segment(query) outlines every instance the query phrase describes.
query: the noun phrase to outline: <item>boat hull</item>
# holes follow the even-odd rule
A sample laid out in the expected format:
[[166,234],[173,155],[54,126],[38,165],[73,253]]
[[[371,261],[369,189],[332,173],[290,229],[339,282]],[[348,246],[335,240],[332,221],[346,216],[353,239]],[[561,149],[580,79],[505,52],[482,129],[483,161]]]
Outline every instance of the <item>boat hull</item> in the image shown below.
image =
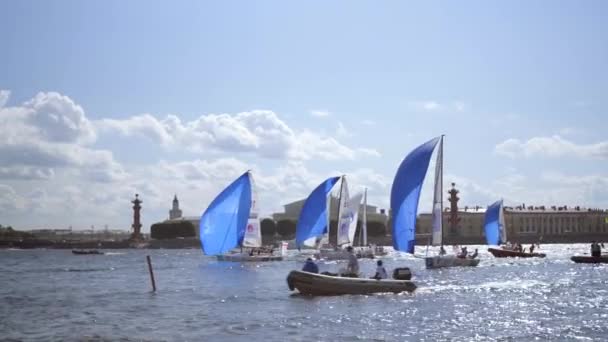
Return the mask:
[[102,255],[105,253],[94,250],[72,250],[72,253],[76,255]]
[[590,263],[594,264],[599,263],[608,263],[608,256],[592,257],[594,256],[572,256],[570,259],[576,263]]
[[522,257],[524,258],[535,257],[543,258],[547,255],[543,253],[528,253],[509,250],[492,248],[488,248],[488,252],[490,252],[493,256],[498,258],[509,257]]
[[398,280],[386,279],[380,280],[360,278],[339,277],[294,270],[290,272],[287,278],[288,287],[292,291],[296,289],[302,294],[316,296],[357,295],[379,293],[390,293],[413,292],[417,287],[414,283],[408,280]]
[[[317,259],[321,259],[330,261],[335,260],[349,260],[349,252],[342,250],[321,250],[313,255]],[[369,248],[365,247],[354,247],[354,253],[358,259],[366,258],[373,259],[376,257],[376,253],[374,249]]]
[[480,261],[479,259],[460,258],[453,256],[437,256],[433,257],[425,257],[425,265],[427,269],[431,269],[451,267],[467,267],[465,266],[473,267],[478,265]]
[[242,262],[258,262],[279,261],[283,261],[283,256],[267,255],[260,255],[238,254],[228,254],[226,255],[217,255],[217,261]]

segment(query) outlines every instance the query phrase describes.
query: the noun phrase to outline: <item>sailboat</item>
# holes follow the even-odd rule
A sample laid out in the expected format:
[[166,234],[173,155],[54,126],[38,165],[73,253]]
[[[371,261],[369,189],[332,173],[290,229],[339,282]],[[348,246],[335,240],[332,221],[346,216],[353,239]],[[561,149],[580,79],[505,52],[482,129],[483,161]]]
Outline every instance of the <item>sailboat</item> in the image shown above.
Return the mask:
[[[434,245],[442,245],[443,233],[442,214],[443,210],[442,191],[443,167],[443,136],[439,136],[421,145],[408,154],[400,165],[394,179],[391,191],[391,202],[393,246],[395,250],[414,254],[415,240],[415,229],[420,192],[429,164],[431,156],[437,145],[439,145],[435,170],[435,188],[433,204],[433,222],[432,241]],[[455,256],[439,256],[425,258],[425,264],[427,268],[434,268],[460,266],[475,266],[479,263],[478,259],[459,258]]]
[[[485,213],[484,224],[484,228],[487,244],[491,246],[498,246],[507,241],[507,232],[504,218],[503,201],[499,200],[488,207]],[[491,247],[487,250],[495,257],[501,258],[504,257],[539,257],[543,258],[547,255],[543,253],[528,253],[521,251],[514,250],[513,248],[507,247],[493,248]]]
[[[326,230],[321,241],[314,246],[320,250],[313,255],[318,259],[333,260],[348,260],[348,253],[343,247],[347,245],[353,245],[357,224],[359,210],[363,194],[359,193],[354,196],[350,197],[348,188],[348,184],[345,176],[340,176],[341,183],[338,201],[336,241],[335,247],[327,247],[329,240],[329,229]],[[358,257],[366,257],[373,258],[373,253],[368,253],[360,250],[355,252]],[[330,216],[330,211],[329,200],[327,200],[326,212],[327,224],[329,228]],[[310,238],[305,245],[311,246]],[[303,209],[300,215],[307,215]],[[331,198],[330,193],[327,198]]]
[[254,181],[251,172],[247,171],[222,191],[211,203],[201,217],[200,224],[200,240],[203,253],[207,255],[215,255],[219,261],[275,261],[282,260],[282,255],[274,255],[272,250],[268,253],[253,253],[253,249],[248,253],[243,251],[243,247],[258,248],[262,246],[259,218],[257,207],[257,194]]

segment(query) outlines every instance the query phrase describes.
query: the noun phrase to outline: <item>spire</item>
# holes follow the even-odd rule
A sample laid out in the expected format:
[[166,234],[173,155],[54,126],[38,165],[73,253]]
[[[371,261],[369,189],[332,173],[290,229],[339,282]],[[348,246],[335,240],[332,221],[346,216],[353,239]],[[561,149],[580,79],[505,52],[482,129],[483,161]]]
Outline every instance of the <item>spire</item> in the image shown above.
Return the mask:
[[173,201],[174,203],[178,202],[177,196],[175,193]]

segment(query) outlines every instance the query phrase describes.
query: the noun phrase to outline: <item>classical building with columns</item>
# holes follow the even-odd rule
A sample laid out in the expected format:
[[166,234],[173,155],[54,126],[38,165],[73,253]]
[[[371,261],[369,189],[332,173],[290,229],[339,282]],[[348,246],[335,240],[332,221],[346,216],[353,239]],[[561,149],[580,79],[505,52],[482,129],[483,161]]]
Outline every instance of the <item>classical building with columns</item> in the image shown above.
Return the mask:
[[[508,240],[512,242],[528,243],[535,242],[554,242],[558,243],[579,242],[588,242],[592,240],[608,241],[608,210],[589,208],[558,206],[527,206],[523,204],[515,207],[504,206],[504,214]],[[459,208],[457,204],[459,198],[457,197],[458,191],[452,182],[452,188],[449,193],[450,208],[446,208],[443,213],[444,237],[448,243],[485,243],[484,225],[485,207],[480,206]],[[432,214],[428,213],[419,214],[417,228],[417,241],[422,242],[429,239],[431,230]]]

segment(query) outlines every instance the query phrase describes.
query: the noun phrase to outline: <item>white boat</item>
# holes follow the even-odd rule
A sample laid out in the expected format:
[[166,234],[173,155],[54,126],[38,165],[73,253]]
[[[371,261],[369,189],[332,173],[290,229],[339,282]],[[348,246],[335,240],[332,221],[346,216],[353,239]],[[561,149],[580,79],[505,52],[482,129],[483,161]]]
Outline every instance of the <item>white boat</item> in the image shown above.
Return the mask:
[[283,256],[267,254],[265,255],[251,255],[247,253],[237,253],[233,254],[224,254],[216,256],[218,261],[241,262],[260,262],[275,261],[279,261],[283,260]]
[[383,279],[381,280],[372,279],[343,277],[312,273],[294,270],[290,272],[287,278],[287,282],[289,289],[293,291],[297,289],[301,294],[317,296],[354,295],[381,293],[390,293],[413,292],[417,287],[412,281],[406,280]]
[[[257,207],[257,195],[253,178],[250,171],[247,171],[222,191],[212,202],[203,214],[200,221],[200,239],[203,252],[208,255],[215,255],[219,261],[273,261],[282,260],[283,256],[272,252],[257,253],[256,248],[260,248],[262,243],[259,218]],[[238,247],[241,251],[243,247],[252,249],[246,252],[234,251]],[[284,252],[284,245],[280,250]]]
[[465,258],[461,258],[453,256],[434,256],[432,257],[425,257],[425,265],[427,269],[431,269],[447,267],[472,266],[477,266],[480,261],[479,259]]
[[[377,247],[374,245],[366,246],[367,238],[366,223],[367,217],[366,213],[367,201],[367,190],[352,197],[348,196],[348,187],[344,175],[342,178],[341,193],[339,201],[338,227],[336,240],[341,248],[323,247],[319,248],[318,252],[314,254],[315,258],[327,260],[348,260],[349,254],[344,248],[346,246],[352,246],[355,254],[357,258],[374,258],[378,255],[385,255],[387,254],[382,247]],[[363,209],[361,231],[359,235],[359,246],[355,246],[355,237],[357,228],[358,216],[362,198],[363,196]],[[329,239],[325,237],[322,241],[326,241]]]

